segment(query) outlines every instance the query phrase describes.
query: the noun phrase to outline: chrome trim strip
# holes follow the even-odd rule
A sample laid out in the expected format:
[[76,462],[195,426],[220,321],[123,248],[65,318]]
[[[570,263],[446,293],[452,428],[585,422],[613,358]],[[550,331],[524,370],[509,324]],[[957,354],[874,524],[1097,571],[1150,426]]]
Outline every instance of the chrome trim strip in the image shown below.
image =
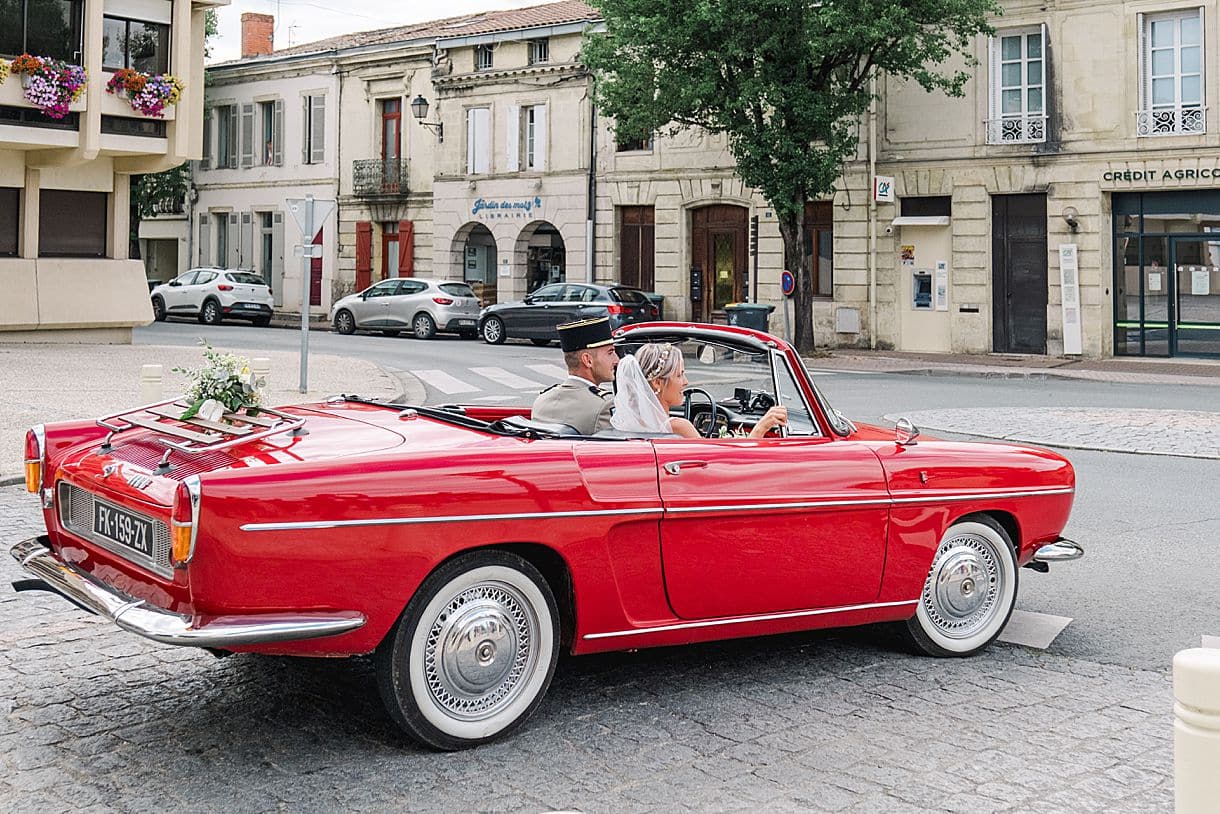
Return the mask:
[[652,509],[586,510],[561,512],[536,512],[459,516],[380,518],[357,520],[311,521],[273,523],[255,523],[243,524],[240,528],[244,531],[267,531],[319,529],[389,525],[402,525],[510,520],[635,515],[643,516],[664,514],[660,506]]
[[865,610],[918,604],[919,600],[913,600],[879,603],[873,603],[812,610],[795,611],[749,616],[687,622],[643,628],[592,634],[585,634],[582,638],[586,640],[632,636],[678,630],[702,628],[825,615]]
[[201,480],[199,475],[193,475],[185,478],[182,482],[188,493],[191,506],[191,526],[189,547],[186,559],[183,563],[173,563],[173,554],[172,519],[171,517],[171,564],[178,566],[184,566],[190,563],[194,555],[199,527],[201,488]]
[[46,583],[49,587],[84,609],[111,620],[122,629],[164,644],[184,646],[225,648],[233,646],[317,638],[335,635],[357,629],[365,624],[365,617],[357,611],[341,611],[326,613],[287,613],[218,617],[197,628],[192,618],[145,605],[145,601],[124,594],[61,559],[49,546],[47,536],[26,539],[12,547],[11,553],[26,572]]
[[499,520],[533,520],[578,517],[641,515],[669,515],[716,512],[756,512],[765,510],[824,508],[969,501],[973,500],[1023,497],[1074,493],[1074,487],[1023,491],[978,493],[963,495],[940,495],[912,498],[897,498],[847,499],[761,504],[730,504],[719,506],[639,509],[591,510],[560,512],[534,512],[464,516],[444,516],[393,518],[379,518],[356,520],[330,520],[243,524],[240,529],[248,532],[294,530],[313,530],[348,527],[494,521]]
[[46,471],[47,466],[46,453],[46,437],[44,424],[37,424],[30,427],[29,432],[33,433],[37,446],[37,460],[25,459],[25,463],[30,463],[37,462],[39,465],[39,481],[36,490],[32,493],[38,493],[44,487],[48,474]]

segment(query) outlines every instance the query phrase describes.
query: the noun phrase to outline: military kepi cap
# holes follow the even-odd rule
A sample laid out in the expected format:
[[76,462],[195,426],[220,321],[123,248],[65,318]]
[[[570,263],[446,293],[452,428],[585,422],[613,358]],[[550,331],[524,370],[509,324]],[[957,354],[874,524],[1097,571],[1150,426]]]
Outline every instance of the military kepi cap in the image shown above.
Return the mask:
[[570,352],[596,348],[613,344],[609,317],[598,317],[561,324],[557,326],[562,352]]

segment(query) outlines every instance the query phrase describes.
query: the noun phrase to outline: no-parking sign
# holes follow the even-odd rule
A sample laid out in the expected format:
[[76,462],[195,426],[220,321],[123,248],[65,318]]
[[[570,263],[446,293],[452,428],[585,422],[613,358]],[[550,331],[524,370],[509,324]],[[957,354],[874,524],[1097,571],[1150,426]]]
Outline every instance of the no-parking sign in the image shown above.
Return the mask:
[[781,287],[783,295],[789,297],[793,294],[795,286],[794,278],[791,272],[787,270],[783,270],[781,276]]

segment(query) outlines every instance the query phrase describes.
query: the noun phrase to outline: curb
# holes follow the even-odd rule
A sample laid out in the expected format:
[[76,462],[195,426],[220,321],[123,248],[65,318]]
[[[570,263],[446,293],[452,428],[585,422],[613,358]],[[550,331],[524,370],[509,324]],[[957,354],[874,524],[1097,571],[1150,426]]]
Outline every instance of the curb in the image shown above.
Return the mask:
[[23,474],[22,476],[16,476],[0,477],[0,487],[22,484],[25,484],[25,478]]

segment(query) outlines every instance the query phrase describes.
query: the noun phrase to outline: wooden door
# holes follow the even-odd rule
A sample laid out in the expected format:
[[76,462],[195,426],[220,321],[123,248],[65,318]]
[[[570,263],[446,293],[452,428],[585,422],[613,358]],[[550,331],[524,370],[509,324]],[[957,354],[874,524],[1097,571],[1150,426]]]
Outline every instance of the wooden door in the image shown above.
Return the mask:
[[748,267],[748,208],[734,205],[710,205],[692,211],[691,279],[690,288],[693,321],[724,322],[723,308],[727,303],[745,300],[744,284]]
[[993,350],[997,352],[1046,354],[1048,278],[1046,199],[1044,194],[994,195],[992,199],[993,263]]

